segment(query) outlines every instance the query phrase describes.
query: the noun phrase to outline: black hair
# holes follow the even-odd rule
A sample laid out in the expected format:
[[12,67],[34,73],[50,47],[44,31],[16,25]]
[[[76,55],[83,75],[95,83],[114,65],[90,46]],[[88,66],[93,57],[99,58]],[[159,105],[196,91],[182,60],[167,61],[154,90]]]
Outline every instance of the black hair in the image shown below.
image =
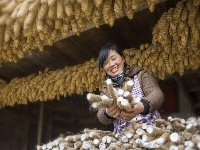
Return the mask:
[[100,68],[103,68],[104,63],[108,56],[109,51],[111,50],[115,50],[118,54],[124,58],[124,56],[122,52],[123,51],[118,45],[111,43],[112,44],[108,44],[104,46],[103,46],[99,53],[98,61],[99,69],[100,71]]

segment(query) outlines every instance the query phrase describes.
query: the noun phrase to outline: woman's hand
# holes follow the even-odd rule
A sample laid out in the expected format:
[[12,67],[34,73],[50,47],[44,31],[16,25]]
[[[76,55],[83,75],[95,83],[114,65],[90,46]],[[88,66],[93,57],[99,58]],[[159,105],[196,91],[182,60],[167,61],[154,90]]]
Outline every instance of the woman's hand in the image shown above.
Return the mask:
[[144,105],[140,102],[138,103],[133,107],[135,108],[130,108],[128,111],[128,112],[121,111],[121,118],[122,118],[124,122],[130,121],[136,116],[140,113],[142,113],[144,110]]
[[120,116],[120,111],[119,107],[117,107],[116,103],[115,105],[109,108],[106,108],[106,113],[111,117],[115,118],[119,118]]

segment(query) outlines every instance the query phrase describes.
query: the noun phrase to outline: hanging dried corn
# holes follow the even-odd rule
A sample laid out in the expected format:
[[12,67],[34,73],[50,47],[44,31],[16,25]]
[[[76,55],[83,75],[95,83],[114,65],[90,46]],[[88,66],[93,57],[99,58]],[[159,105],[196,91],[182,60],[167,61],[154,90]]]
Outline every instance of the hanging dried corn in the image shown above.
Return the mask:
[[[116,1],[108,0],[107,1],[101,0],[63,0],[23,0],[15,1],[5,0],[0,3],[0,23],[1,27],[7,29],[2,31],[0,39],[0,47],[3,48],[2,53],[4,55],[0,55],[1,62],[7,61],[11,61],[17,62],[18,58],[18,55],[21,59],[25,53],[31,54],[33,49],[39,48],[41,51],[45,45],[52,45],[57,39],[63,38],[67,36],[69,32],[74,32],[79,35],[80,30],[85,28],[88,22],[93,22],[96,27],[98,27],[104,23],[108,24],[113,27],[115,19],[127,15],[131,20],[133,17],[133,11],[138,8],[145,4],[151,7],[156,4],[157,4],[158,0],[151,1],[151,6],[148,0],[138,1],[139,0],[134,1],[114,0]],[[12,51],[16,54],[16,50],[20,54],[12,55],[13,52],[6,52],[7,50]],[[189,15],[193,18],[194,16],[194,12]],[[199,3],[194,2],[196,7]],[[35,38],[39,36],[39,39]]]

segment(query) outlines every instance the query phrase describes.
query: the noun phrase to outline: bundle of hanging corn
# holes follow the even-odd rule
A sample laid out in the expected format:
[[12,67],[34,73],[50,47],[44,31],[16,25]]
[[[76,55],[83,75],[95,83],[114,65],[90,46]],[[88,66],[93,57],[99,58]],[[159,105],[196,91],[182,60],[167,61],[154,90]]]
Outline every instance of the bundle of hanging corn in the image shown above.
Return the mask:
[[98,28],[100,25],[106,23],[113,27],[114,20],[120,17],[125,16],[131,19],[133,18],[134,11],[141,7],[145,5],[152,11],[154,10],[154,6],[160,1],[158,0],[114,0],[2,0],[0,3],[0,63],[9,61],[12,62],[17,62],[19,58],[23,58],[25,53],[32,54],[32,50],[38,48],[43,51],[45,45],[52,45],[56,41],[67,36],[71,32],[79,35],[80,30],[85,28],[87,24],[92,22]]
[[[152,45],[148,46],[149,45],[141,46],[141,51],[134,52],[130,52],[130,57],[136,56],[136,60],[139,56],[141,58],[132,63],[138,64],[141,67],[149,71],[156,76],[164,80],[165,74],[172,74],[176,72],[183,76],[184,71],[188,69],[195,70],[200,67],[200,7],[200,0],[189,0],[187,1],[183,0],[178,2],[175,9],[172,8],[165,12],[160,19],[153,29],[153,36]],[[144,48],[145,47],[147,48],[145,51]]]
[[104,76],[103,72],[99,73],[96,59],[92,59],[87,61],[83,64],[72,66],[67,66],[63,69],[58,69],[54,71],[49,71],[48,67],[44,72],[39,71],[38,75],[32,74],[26,77],[20,78],[15,78],[10,81],[11,82],[6,84],[1,88],[0,99],[1,104],[0,108],[6,106],[12,106],[17,103],[18,104],[27,104],[28,102],[43,101],[51,100],[56,99],[60,100],[60,96],[68,96],[74,93],[78,94],[82,94],[87,91],[92,92],[96,91],[97,89],[101,89],[102,83]]
[[41,71],[37,74],[32,74],[26,77],[20,78],[15,78],[10,81],[11,82],[6,84],[1,88],[0,101],[1,101],[0,108],[7,106],[12,106],[15,104],[27,104],[28,102],[43,101],[51,100],[56,99],[60,100],[60,96],[69,96],[74,93],[78,94],[82,94],[85,92],[93,92],[97,90],[101,90],[102,86],[102,83],[105,78],[103,71],[99,72],[98,69],[98,64],[96,59],[92,58],[92,59],[82,64],[71,66],[67,66],[63,69],[58,69],[54,71],[49,71],[48,67],[44,72]]
[[155,124],[151,125],[144,124],[138,124],[134,122],[129,126],[119,135],[114,135],[112,132],[93,129],[84,129],[81,133],[74,135],[69,135],[65,137],[60,137],[46,144],[40,145],[37,146],[37,150],[62,150],[71,149],[80,150],[97,149],[106,150],[104,149],[111,150],[118,150],[127,149],[142,150],[146,149],[169,150],[196,150],[200,149],[200,118],[192,117],[188,118],[188,119],[167,117],[169,119],[156,119]]

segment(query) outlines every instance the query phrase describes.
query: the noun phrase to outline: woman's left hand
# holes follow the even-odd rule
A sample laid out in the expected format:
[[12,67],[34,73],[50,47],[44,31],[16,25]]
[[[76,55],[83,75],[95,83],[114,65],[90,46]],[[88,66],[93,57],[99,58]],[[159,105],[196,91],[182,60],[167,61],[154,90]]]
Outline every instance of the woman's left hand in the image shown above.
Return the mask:
[[124,122],[130,121],[136,116],[140,113],[142,113],[144,110],[144,105],[140,102],[138,103],[133,107],[135,108],[130,108],[128,111],[128,112],[121,111],[121,115],[120,115]]

